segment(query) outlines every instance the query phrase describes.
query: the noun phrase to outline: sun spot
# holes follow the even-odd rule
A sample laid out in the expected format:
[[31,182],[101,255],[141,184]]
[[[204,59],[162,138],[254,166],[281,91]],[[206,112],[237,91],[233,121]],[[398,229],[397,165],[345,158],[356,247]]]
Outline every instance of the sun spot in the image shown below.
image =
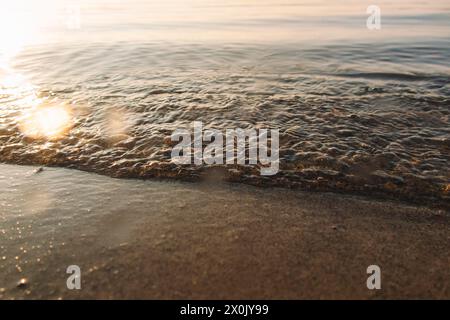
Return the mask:
[[73,124],[73,119],[71,110],[66,105],[53,105],[49,106],[40,106],[26,111],[20,125],[21,132],[27,136],[33,138],[44,138],[50,140],[56,140],[62,138],[71,128]]

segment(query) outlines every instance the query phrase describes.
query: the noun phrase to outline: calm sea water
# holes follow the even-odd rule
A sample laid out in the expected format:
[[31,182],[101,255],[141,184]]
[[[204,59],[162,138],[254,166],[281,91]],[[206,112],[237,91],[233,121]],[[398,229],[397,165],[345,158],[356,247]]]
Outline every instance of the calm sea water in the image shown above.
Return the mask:
[[[160,1],[48,1],[17,0],[12,3],[1,2],[0,21],[0,162],[20,164],[42,164],[76,168],[119,177],[163,177],[193,179],[211,176],[260,185],[277,185],[317,190],[344,191],[398,196],[413,199],[433,198],[448,202],[450,190],[450,2],[444,1],[378,1],[381,12],[381,30],[369,30],[366,26],[368,1],[243,1],[172,0]],[[206,166],[177,166],[170,163],[170,134],[177,128],[190,126],[193,121],[202,121],[208,128],[280,128],[280,173],[273,177],[261,177],[257,168],[245,166],[221,167],[213,171]]]

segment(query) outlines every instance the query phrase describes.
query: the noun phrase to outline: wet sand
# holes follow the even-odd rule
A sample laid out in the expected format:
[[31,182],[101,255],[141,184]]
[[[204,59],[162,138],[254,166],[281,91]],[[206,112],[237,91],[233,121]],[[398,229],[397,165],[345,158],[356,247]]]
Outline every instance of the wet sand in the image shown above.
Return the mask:
[[[107,299],[113,298],[166,299],[298,299],[307,298],[369,299],[398,298],[450,298],[450,255],[448,247],[450,236],[450,212],[413,206],[402,203],[326,193],[312,193],[278,189],[264,189],[234,184],[211,184],[153,181],[121,180],[73,170],[48,168],[37,173],[36,167],[0,165],[0,297],[4,299],[17,298],[77,299],[82,298]],[[366,286],[366,267],[373,264],[380,265],[382,274],[382,290],[369,291]],[[66,288],[66,268],[70,265],[80,265],[82,276],[82,289],[71,291]],[[26,279],[25,284],[17,286],[20,279]]]

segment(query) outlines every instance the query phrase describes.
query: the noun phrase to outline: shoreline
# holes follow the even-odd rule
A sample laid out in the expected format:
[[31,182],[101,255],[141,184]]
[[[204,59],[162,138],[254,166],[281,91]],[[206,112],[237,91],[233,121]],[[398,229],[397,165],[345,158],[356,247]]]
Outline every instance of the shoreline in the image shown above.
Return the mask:
[[[313,180],[303,180],[304,178],[300,176],[296,177],[287,177],[281,175],[271,180],[269,178],[263,181],[259,179],[254,179],[253,173],[254,168],[245,167],[241,167],[237,165],[225,166],[219,165],[201,168],[193,175],[190,166],[179,166],[169,163],[161,168],[157,166],[144,175],[131,172],[131,171],[124,172],[124,171],[115,172],[74,165],[67,166],[55,164],[18,163],[0,162],[0,165],[9,165],[14,166],[50,168],[68,170],[73,170],[106,177],[114,179],[144,181],[151,181],[164,183],[173,182],[200,184],[206,183],[233,184],[254,187],[264,189],[269,189],[274,188],[278,189],[291,190],[295,192],[327,193],[344,196],[367,198],[376,201],[388,201],[432,209],[439,210],[450,211],[450,204],[447,200],[448,196],[437,195],[417,194],[413,196],[408,193],[396,192],[395,189],[389,189],[391,186],[388,182],[386,188],[378,185],[369,186],[367,185],[362,188],[359,186],[340,188],[334,188],[325,183],[318,183],[321,177],[313,177]],[[241,169],[249,175],[236,174]],[[319,179],[314,182],[315,178]]]
[[[386,200],[371,199],[360,196],[310,192],[275,188],[271,189],[225,183],[213,184],[117,179],[79,171],[59,168],[46,168],[38,173],[35,167],[0,164],[0,198],[2,227],[0,231],[0,296],[4,299],[19,298],[79,299],[83,298],[106,299],[311,299],[450,298],[449,271],[450,257],[447,247],[450,239],[450,215],[448,211],[434,209]],[[373,264],[380,265],[382,274],[382,289],[370,291],[366,286],[366,268]],[[66,267],[73,264],[81,266],[82,290],[67,290],[66,285]],[[17,286],[21,278],[26,279],[25,286]]]

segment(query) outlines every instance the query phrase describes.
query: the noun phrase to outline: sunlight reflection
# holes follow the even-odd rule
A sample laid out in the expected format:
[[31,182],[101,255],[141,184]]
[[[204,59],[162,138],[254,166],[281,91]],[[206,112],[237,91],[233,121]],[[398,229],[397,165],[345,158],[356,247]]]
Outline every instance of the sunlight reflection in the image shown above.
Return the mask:
[[0,69],[0,94],[8,95],[18,97],[29,96],[31,95],[35,97],[34,92],[34,86],[21,74],[16,72],[10,68]]
[[21,122],[20,129],[24,135],[34,138],[45,138],[49,140],[56,140],[62,138],[71,128],[73,124],[71,110],[66,105],[53,105],[49,106],[40,106],[25,112],[24,117]]
[[30,14],[25,14],[17,9],[17,5],[13,3],[8,3],[2,0],[1,4],[0,17],[0,65],[6,66],[10,59],[18,54],[26,44],[32,41],[35,37],[37,27],[35,18]]

